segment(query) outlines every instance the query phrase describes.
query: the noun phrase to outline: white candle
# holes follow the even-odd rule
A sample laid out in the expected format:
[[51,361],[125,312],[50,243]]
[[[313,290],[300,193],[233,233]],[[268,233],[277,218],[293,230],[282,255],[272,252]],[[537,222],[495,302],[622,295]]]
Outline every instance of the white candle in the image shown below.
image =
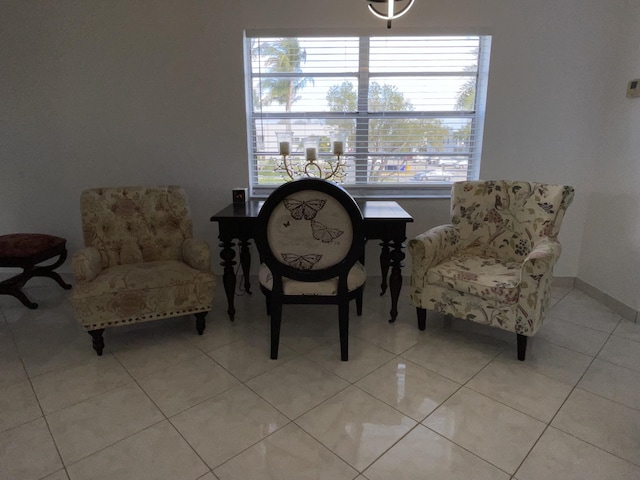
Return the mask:
[[336,155],[342,155],[344,152],[344,142],[342,141],[334,141],[333,144],[333,153]]
[[280,155],[289,155],[290,153],[290,143],[286,141],[281,141],[283,142],[279,142],[279,151]]
[[308,148],[306,148],[306,160],[309,161],[313,161],[317,160],[317,149],[312,147]]

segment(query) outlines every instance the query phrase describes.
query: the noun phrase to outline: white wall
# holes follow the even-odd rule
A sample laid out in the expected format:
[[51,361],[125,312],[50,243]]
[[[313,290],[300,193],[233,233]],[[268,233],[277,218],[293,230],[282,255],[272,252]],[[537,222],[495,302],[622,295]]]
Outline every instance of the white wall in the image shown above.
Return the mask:
[[[71,251],[82,245],[77,197],[84,188],[121,184],[183,184],[188,191],[194,216],[196,235],[206,237],[216,249],[217,226],[208,221],[210,216],[229,202],[231,187],[247,184],[245,118],[241,32],[246,28],[360,28],[384,31],[385,24],[368,14],[363,0],[230,0],[116,1],[92,2],[76,0],[37,1],[5,0],[0,5],[1,118],[0,137],[0,223],[2,232],[29,231],[51,232],[68,238]],[[631,2],[600,2],[596,0],[484,0],[421,0],[393,29],[418,28],[426,34],[447,29],[484,28],[494,35],[481,178],[513,178],[573,184],[579,193],[566,218],[561,237],[565,250],[555,273],[559,276],[575,276],[580,272],[594,280],[609,268],[602,263],[626,263],[614,252],[603,262],[581,253],[585,222],[589,237],[584,243],[589,251],[597,251],[603,241],[599,226],[590,218],[595,181],[592,172],[602,164],[598,150],[608,126],[599,121],[610,100],[604,85],[623,82],[631,72],[623,71],[624,59],[635,52],[621,53],[615,80],[609,70],[610,34],[617,20],[624,17]],[[448,200],[401,202],[415,218],[409,237],[448,219]],[[621,167],[629,164],[639,145],[618,140]],[[614,287],[608,293],[628,298],[624,290]],[[625,215],[637,215],[637,206],[627,205]],[[618,172],[601,169],[614,182]],[[630,19],[623,28],[638,32]],[[637,120],[637,108],[626,117]]]
[[603,92],[606,107],[601,117],[600,129],[595,135],[598,140],[598,157],[592,173],[594,180],[592,190],[589,195],[582,252],[579,263],[579,278],[638,311],[640,304],[640,98],[626,98],[625,91],[629,80],[640,78],[640,3],[630,0],[625,2],[624,15],[620,20],[615,31],[609,36],[612,46],[609,61],[610,66]]

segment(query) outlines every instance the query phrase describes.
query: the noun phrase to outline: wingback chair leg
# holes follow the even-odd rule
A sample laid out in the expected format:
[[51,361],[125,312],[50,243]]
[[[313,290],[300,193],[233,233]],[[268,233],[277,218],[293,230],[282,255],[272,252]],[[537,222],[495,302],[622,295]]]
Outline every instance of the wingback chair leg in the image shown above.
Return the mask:
[[104,345],[103,335],[104,329],[98,329],[89,331],[88,332],[92,339],[93,349],[95,350],[98,356],[102,356]]
[[282,307],[282,302],[275,302],[271,301],[271,351],[270,358],[274,360],[278,358],[279,343],[280,331],[281,327]]
[[426,309],[420,308],[421,307],[416,307],[418,323],[418,326],[420,330],[425,330],[426,326],[426,316],[427,312]]
[[339,303],[339,326],[340,338],[341,360],[344,361],[348,361],[348,344],[349,322],[349,308],[348,301]]
[[518,360],[523,361],[525,360],[525,356],[527,343],[527,336],[521,334],[517,334],[517,354]]
[[199,335],[202,335],[206,327],[206,320],[205,318],[207,314],[207,312],[200,312],[195,314],[196,320],[196,329]]

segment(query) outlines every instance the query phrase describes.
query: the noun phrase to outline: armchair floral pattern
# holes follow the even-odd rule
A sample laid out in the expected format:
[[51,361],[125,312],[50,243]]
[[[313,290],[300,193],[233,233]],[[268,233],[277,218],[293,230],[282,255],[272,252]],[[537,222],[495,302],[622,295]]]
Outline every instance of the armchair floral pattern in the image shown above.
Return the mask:
[[211,310],[216,278],[211,272],[209,247],[205,241],[192,239],[192,223],[186,195],[181,186],[137,187],[103,188],[86,190],[81,195],[81,215],[85,247],[72,257],[72,268],[77,283],[70,298],[78,320],[94,339],[94,347],[100,356],[103,347],[102,332],[105,328],[189,314],[196,314],[198,331],[201,335],[205,325],[204,315]]
[[419,328],[424,329],[426,309],[515,332],[519,338],[518,357],[523,360],[527,337],[535,334],[541,325],[548,309],[554,266],[562,252],[557,237],[564,215],[574,196],[574,189],[568,186],[526,182],[500,181],[456,182],[452,188],[451,224],[435,227],[411,240],[408,246],[412,259],[410,302],[418,309]]

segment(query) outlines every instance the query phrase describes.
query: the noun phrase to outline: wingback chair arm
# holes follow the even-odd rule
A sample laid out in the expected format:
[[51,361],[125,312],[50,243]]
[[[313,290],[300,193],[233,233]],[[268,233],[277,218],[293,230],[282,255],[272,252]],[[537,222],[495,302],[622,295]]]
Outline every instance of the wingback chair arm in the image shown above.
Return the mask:
[[408,248],[411,255],[414,269],[419,268],[425,271],[432,266],[436,265],[455,254],[459,250],[460,244],[460,238],[457,229],[452,225],[442,225],[433,228],[425,232],[410,240],[408,244]]
[[210,248],[207,242],[203,240],[190,238],[184,241],[182,248],[183,261],[192,268],[203,271],[211,271],[211,257]]
[[555,264],[559,258],[561,253],[561,245],[558,241],[548,238],[544,238],[536,243],[534,247],[523,261],[523,271],[533,275],[540,275],[548,273],[552,271]]
[[71,264],[73,273],[77,283],[83,283],[88,282],[96,278],[102,270],[102,263],[101,256],[98,249],[94,247],[85,247],[73,255]]

